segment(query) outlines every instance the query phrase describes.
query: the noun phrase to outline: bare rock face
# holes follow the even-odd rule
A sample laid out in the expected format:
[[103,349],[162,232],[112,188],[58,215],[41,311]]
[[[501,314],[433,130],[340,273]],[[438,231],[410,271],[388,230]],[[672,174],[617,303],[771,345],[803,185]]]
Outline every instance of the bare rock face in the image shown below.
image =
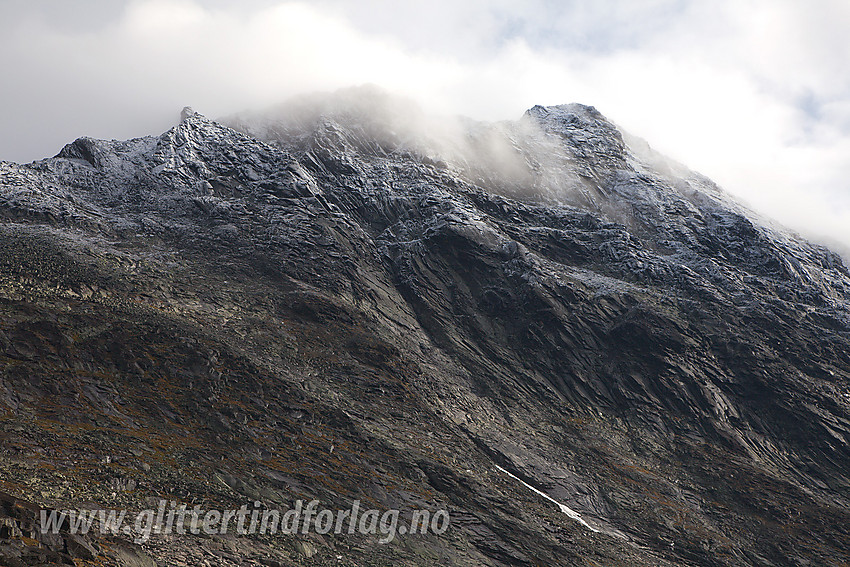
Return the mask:
[[[842,565],[850,561],[850,275],[838,256],[760,218],[702,176],[668,160],[585,105],[534,107],[515,123],[434,122],[406,104],[371,90],[354,90],[216,122],[185,108],[179,124],[162,135],[120,142],[80,138],[52,158],[25,165],[0,162],[0,477],[3,489],[40,507],[146,510],[161,498],[225,510],[260,501],[264,507],[287,508],[300,498],[340,510],[358,500],[380,510],[448,509],[452,525],[444,534],[402,535],[383,545],[372,535],[223,536],[156,535],[137,548],[122,534],[53,542],[56,555],[109,564],[418,565]],[[0,540],[0,558],[22,562],[27,537],[8,522]]]

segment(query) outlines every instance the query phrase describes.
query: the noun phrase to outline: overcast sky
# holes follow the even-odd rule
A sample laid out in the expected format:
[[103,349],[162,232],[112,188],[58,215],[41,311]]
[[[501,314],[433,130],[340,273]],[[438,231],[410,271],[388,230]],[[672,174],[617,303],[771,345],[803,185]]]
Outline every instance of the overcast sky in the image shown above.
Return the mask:
[[288,2],[277,0],[0,0],[0,160],[27,161],[53,155],[66,143],[82,135],[117,139],[162,132],[173,124],[186,104],[211,117],[272,104],[299,93],[371,82],[417,99],[432,112],[459,113],[478,119],[514,119],[533,104],[584,103],[594,105],[609,118],[663,152],[704,173],[763,212],[811,236],[822,235],[850,244],[850,0],[497,0],[363,1],[339,0]]

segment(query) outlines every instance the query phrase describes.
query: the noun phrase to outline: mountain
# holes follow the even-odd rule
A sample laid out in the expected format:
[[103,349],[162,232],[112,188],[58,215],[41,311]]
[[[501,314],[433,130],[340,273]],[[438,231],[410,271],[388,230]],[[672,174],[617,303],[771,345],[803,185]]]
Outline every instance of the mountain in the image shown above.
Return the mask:
[[[54,157],[25,165],[0,162],[0,491],[0,557],[7,565],[62,563],[124,565],[577,565],[634,566],[847,565],[850,552],[850,274],[839,256],[757,216],[706,178],[663,157],[586,105],[535,106],[517,121],[493,124],[431,118],[406,102],[365,87],[296,100],[269,111],[212,121],[186,108],[178,125],[160,136],[118,142],[79,138]],[[34,527],[39,509],[152,509],[160,499],[211,509],[280,508],[315,499],[332,510],[349,508],[355,500],[378,510],[448,510],[451,524],[444,533],[401,535],[382,545],[379,534],[155,535],[138,545],[122,535],[42,535]]]

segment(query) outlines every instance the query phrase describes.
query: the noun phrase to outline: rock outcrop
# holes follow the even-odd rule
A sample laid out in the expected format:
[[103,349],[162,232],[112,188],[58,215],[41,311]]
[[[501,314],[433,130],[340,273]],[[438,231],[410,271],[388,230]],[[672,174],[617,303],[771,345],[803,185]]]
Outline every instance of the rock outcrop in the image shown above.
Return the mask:
[[[435,122],[379,92],[356,90],[215,122],[187,108],[179,124],[162,135],[120,142],[79,138],[53,158],[24,165],[0,162],[0,489],[43,506],[145,509],[157,498],[227,509],[258,501],[271,508],[314,497],[333,510],[360,500],[381,509],[448,509],[452,527],[443,535],[400,535],[386,546],[363,534],[238,537],[159,536],[98,560],[130,565],[156,559],[160,564],[387,565],[844,565],[850,559],[850,275],[838,256],[758,217],[704,177],[666,159],[586,105],[531,108],[519,121],[495,124]],[[91,549],[105,554],[111,544],[92,535]]]

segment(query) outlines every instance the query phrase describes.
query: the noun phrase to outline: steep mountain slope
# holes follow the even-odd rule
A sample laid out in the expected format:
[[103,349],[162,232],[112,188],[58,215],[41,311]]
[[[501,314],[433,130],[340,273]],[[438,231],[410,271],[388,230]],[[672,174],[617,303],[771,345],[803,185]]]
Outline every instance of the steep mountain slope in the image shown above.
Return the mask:
[[[42,506],[148,507],[160,497],[226,509],[257,501],[274,508],[317,497],[328,508],[346,508],[355,498],[381,509],[449,509],[452,527],[444,534],[401,536],[382,546],[374,536],[156,537],[139,549],[116,538],[89,538],[91,551],[56,541],[42,546],[79,559],[129,565],[151,556],[163,564],[406,565],[840,565],[850,563],[850,275],[838,257],[756,217],[710,182],[622,133],[593,108],[577,105],[532,108],[517,123],[433,123],[405,104],[370,90],[355,90],[217,123],[186,109],[179,125],[160,136],[120,142],[79,138],[53,158],[26,165],[0,163],[0,405],[2,490]],[[2,545],[0,556],[34,556],[20,536]]]

